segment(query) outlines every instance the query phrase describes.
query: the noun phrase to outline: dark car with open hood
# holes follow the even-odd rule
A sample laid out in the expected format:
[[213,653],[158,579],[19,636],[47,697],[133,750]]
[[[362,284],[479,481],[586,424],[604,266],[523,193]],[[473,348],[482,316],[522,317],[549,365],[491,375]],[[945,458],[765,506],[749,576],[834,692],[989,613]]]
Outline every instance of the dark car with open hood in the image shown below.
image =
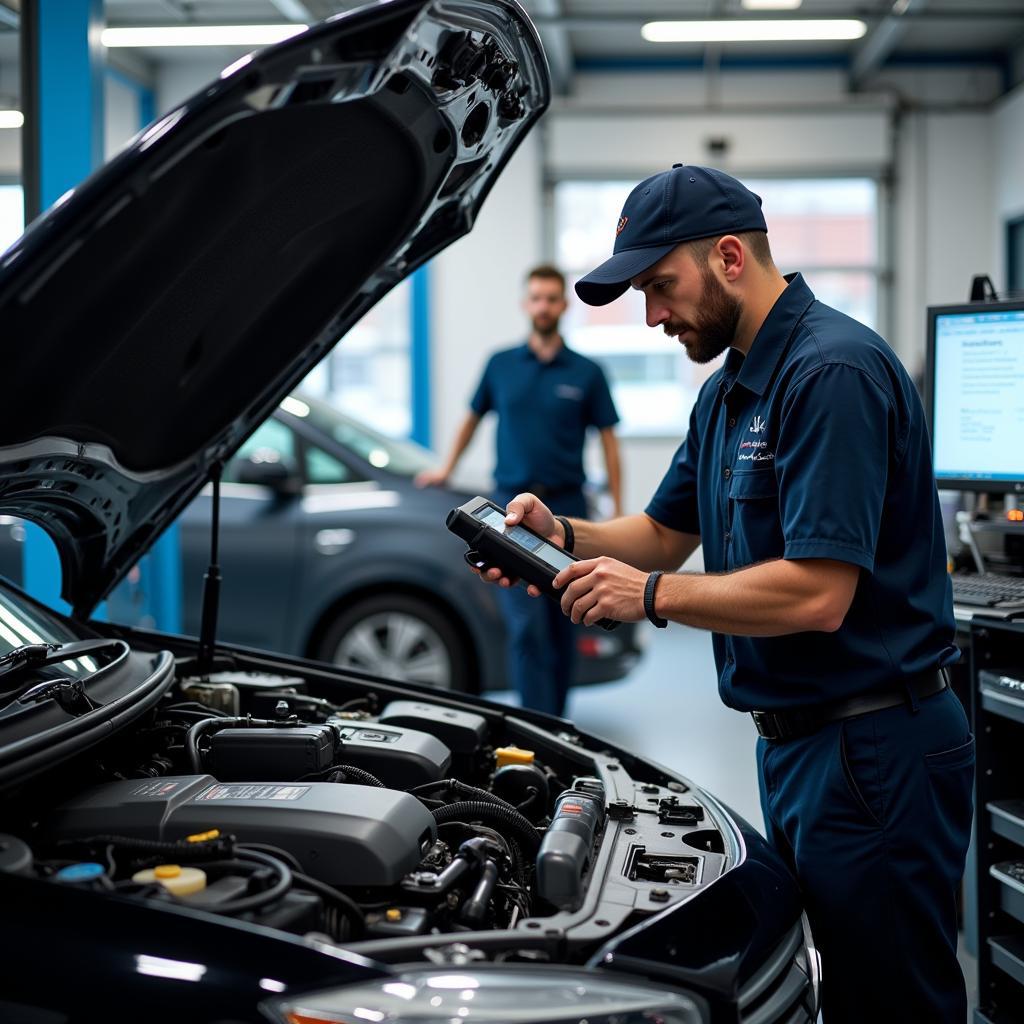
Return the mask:
[[793,877],[758,834],[693,782],[554,718],[339,667],[216,643],[217,567],[212,559],[199,641],[92,622],[89,614],[345,330],[402,277],[469,229],[490,185],[550,98],[546,65],[535,31],[514,0],[394,0],[343,15],[237,64],[206,90],[157,122],[0,256],[0,307],[10,375],[0,418],[0,513],[37,521],[57,543],[70,616],[54,613],[12,586],[0,585],[0,975],[2,1021],[397,1022],[812,1022],[817,1010],[817,963]]

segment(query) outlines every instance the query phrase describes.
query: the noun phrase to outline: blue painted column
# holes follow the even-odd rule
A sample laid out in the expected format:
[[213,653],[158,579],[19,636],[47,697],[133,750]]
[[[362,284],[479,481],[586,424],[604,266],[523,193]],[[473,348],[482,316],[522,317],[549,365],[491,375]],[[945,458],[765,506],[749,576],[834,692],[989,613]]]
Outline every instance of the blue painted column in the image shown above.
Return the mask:
[[[102,161],[103,114],[102,49],[100,43],[102,0],[22,0],[20,11],[22,102],[25,123],[22,132],[22,167],[26,224],[85,178]],[[69,607],[59,599],[61,572],[55,547],[40,527],[26,523],[23,587],[32,595],[63,611]]]
[[430,268],[428,264],[418,269],[411,277],[411,297],[410,301],[411,337],[410,355],[411,371],[411,439],[426,447],[431,447],[431,400],[430,329],[431,310],[430,295]]

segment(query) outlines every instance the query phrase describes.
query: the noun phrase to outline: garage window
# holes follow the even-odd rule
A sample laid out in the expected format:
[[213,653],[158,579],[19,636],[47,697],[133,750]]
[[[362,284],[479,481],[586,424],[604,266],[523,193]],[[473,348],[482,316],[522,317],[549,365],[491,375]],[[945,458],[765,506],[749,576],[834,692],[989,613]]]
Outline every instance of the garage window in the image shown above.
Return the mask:
[[396,287],[350,329],[336,347],[302,383],[302,390],[325,399],[337,408],[391,437],[407,437],[411,431],[411,287],[408,280]]
[[0,253],[9,247],[22,233],[24,229],[24,215],[22,190],[20,185],[0,183]]
[[[872,178],[743,179],[764,200],[774,258],[783,274],[799,269],[818,298],[877,329],[885,276],[880,257],[879,186]],[[660,331],[646,328],[643,296],[631,290],[606,307],[588,307],[575,300],[565,317],[565,333],[571,346],[601,362],[607,372],[622,422],[620,430],[624,436],[678,436],[683,433],[699,388],[722,360],[701,366],[691,363],[681,348]],[[608,257],[615,225],[625,198],[636,182],[564,180],[554,186],[554,250],[571,283]]]

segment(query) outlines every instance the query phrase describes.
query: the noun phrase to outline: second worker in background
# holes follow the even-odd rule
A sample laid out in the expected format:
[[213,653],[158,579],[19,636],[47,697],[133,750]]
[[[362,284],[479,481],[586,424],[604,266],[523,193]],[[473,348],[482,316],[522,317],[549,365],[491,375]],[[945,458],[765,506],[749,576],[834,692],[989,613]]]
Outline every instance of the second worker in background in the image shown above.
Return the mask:
[[[617,440],[613,429],[618,419],[605,375],[597,363],[567,348],[558,328],[567,306],[564,275],[553,266],[542,265],[528,272],[523,306],[532,330],[524,343],[491,355],[444,466],[416,478],[421,486],[445,484],[471,440],[483,416],[492,411],[498,413],[494,501],[504,507],[517,493],[537,493],[555,513],[585,517],[583,450],[588,427],[599,429],[615,516],[621,515],[621,473]],[[509,676],[525,706],[562,716],[575,667],[575,627],[554,602],[531,600],[523,590],[503,589],[500,594],[509,632]]]

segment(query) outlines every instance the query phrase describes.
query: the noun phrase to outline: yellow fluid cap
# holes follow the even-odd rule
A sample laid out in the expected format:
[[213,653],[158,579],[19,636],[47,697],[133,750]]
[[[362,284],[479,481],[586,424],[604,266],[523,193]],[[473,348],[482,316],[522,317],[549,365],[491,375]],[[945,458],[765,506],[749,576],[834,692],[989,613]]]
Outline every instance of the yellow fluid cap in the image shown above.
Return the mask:
[[175,896],[186,896],[206,889],[207,877],[205,871],[194,867],[174,865],[160,865],[155,868],[142,870],[132,876],[133,881],[143,884],[157,882]]
[[198,843],[210,841],[219,838],[220,834],[219,829],[212,829],[207,831],[191,835],[186,837],[186,842],[193,843]]
[[387,908],[385,915],[387,922],[398,922],[402,920],[402,911],[398,908]]
[[531,765],[534,763],[535,755],[533,751],[523,749],[513,746],[497,748],[495,752],[496,762],[496,767],[499,768],[509,765]]

